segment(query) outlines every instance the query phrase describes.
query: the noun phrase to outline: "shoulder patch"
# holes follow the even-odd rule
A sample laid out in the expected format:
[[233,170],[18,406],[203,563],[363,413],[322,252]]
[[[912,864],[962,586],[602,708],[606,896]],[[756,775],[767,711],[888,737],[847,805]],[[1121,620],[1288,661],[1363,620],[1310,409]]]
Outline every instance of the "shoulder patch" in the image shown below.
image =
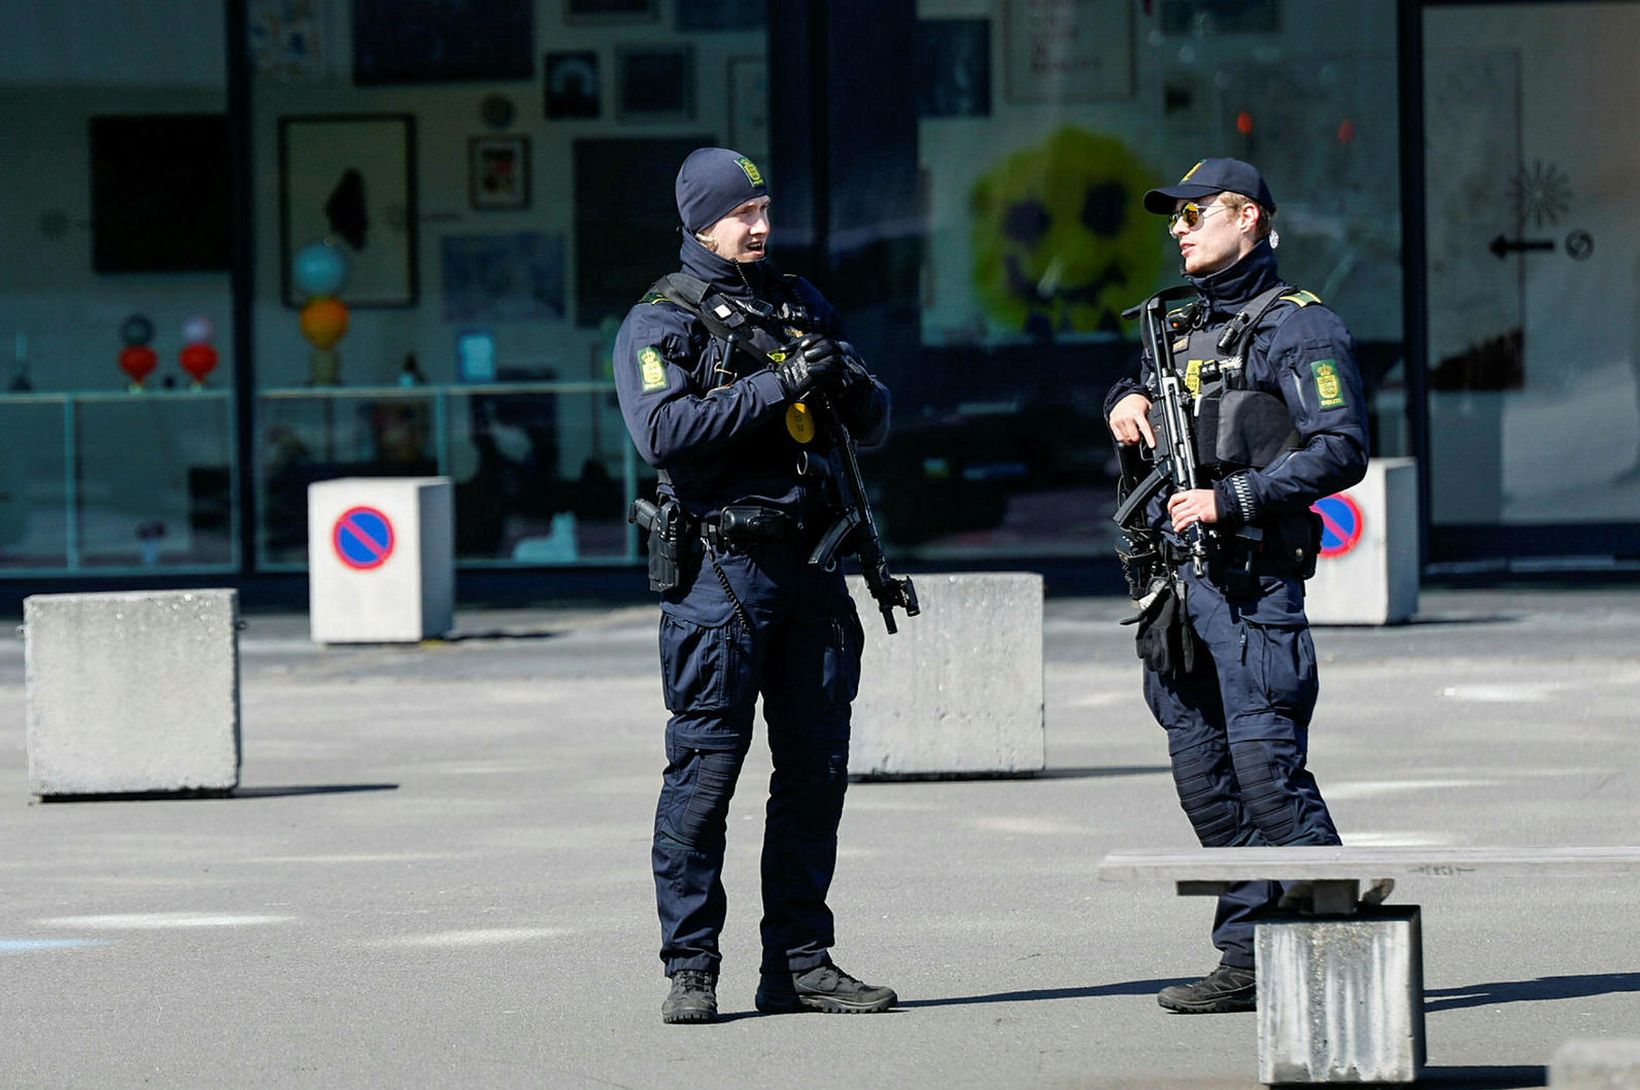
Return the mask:
[[670,300],[662,293],[658,292],[650,292],[643,297],[640,302],[643,304],[654,304]]
[[1322,303],[1322,299],[1315,293],[1301,289],[1289,294],[1281,296],[1279,300],[1294,303],[1300,307]]
[[668,380],[664,359],[656,347],[650,346],[642,349],[638,354],[643,392],[652,392],[667,388]]
[[1310,366],[1317,390],[1319,406],[1323,410],[1343,407],[1346,403],[1342,382],[1338,373],[1336,361],[1331,359],[1311,361]]

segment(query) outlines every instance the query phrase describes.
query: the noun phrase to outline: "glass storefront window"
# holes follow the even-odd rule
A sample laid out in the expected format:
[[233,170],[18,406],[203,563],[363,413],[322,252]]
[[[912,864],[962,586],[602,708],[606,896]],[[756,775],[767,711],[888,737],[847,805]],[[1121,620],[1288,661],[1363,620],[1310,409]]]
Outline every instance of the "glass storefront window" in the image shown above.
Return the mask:
[[228,138],[224,30],[221,6],[107,4],[6,5],[0,11],[0,36],[10,44],[0,60],[0,127],[7,145],[0,162],[0,248],[8,257],[0,269],[0,420],[8,451],[0,463],[0,576],[83,570],[96,573],[233,569],[237,559],[232,481],[233,435]]
[[920,0],[918,10],[919,152],[926,231],[921,287],[922,369],[898,402],[900,430],[879,462],[888,471],[889,527],[899,544],[922,557],[998,554],[1108,555],[1115,466],[1101,409],[1104,391],[1137,358],[1136,329],[1120,312],[1177,279],[1177,258],[1162,219],[1142,211],[1143,191],[1175,180],[1204,156],[1236,156],[1258,164],[1278,199],[1282,275],[1324,297],[1352,327],[1375,404],[1376,454],[1412,453],[1404,427],[1395,5],[1326,0],[1303,3],[1091,0]]
[[391,0],[355,0],[349,5],[284,5],[291,18],[254,20],[253,116],[257,253],[255,312],[260,565],[281,570],[305,565],[305,486],[315,478],[356,475],[449,475],[455,489],[457,560],[463,567],[630,563],[639,556],[625,510],[653,475],[636,465],[613,395],[610,354],[618,321],[655,278],[676,268],[677,238],[671,179],[684,154],[702,144],[731,144],[755,158],[768,152],[765,4],[616,4],[555,0],[523,4],[417,5],[413,19]]
[[1614,105],[1634,102],[1640,86],[1630,55],[1640,32],[1640,4],[1631,3],[1528,3],[1440,8],[1425,11],[1425,108],[1430,154],[1427,165],[1431,518],[1442,560],[1470,554],[1633,555],[1640,516],[1640,345],[1634,317],[1640,286],[1640,212],[1635,211],[1631,180],[1640,157],[1640,141],[1630,126],[1609,124]]

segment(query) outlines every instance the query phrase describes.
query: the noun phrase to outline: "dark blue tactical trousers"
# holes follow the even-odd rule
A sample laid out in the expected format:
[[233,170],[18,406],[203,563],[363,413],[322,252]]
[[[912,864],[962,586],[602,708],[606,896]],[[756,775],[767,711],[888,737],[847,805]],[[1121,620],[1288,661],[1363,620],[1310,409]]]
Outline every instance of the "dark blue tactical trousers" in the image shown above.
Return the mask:
[[762,854],[762,972],[803,971],[826,962],[834,940],[832,915],[825,902],[835,866],[837,833],[846,787],[851,702],[857,694],[863,634],[840,572],[826,573],[809,566],[797,543],[758,542],[718,554],[718,564],[752,623],[743,625],[708,556],[691,586],[669,594],[663,599],[659,646],[666,706],[672,713],[666,732],[667,767],[657,809],[652,857],[667,976],[688,968],[716,972],[727,901],[722,883],[727,809],[752,737],[755,701],[761,694],[773,764]]
[[[1186,614],[1199,640],[1193,670],[1165,676],[1146,670],[1144,688],[1147,703],[1167,733],[1172,770],[1180,802],[1203,846],[1338,844],[1340,840],[1314,778],[1306,769],[1308,726],[1319,694],[1314,649],[1302,607],[1302,585],[1293,579],[1262,578],[1259,593],[1244,600],[1228,598],[1222,588],[1186,569]],[[1212,937],[1225,965],[1253,967],[1253,923],[1276,906],[1283,888],[1277,882],[1241,883],[1219,898]]]

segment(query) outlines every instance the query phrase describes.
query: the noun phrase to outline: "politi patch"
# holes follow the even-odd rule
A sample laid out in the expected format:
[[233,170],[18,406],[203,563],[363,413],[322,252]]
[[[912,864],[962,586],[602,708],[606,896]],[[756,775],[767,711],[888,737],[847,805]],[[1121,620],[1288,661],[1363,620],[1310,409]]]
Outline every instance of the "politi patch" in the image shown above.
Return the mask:
[[642,349],[638,354],[643,392],[651,392],[665,389],[668,383],[665,361],[656,347],[650,346]]
[[756,187],[762,188],[765,184],[759,169],[749,158],[741,157],[736,160],[736,164],[742,169],[751,184]]
[[1336,361],[1331,359],[1312,361],[1310,365],[1315,382],[1321,410],[1343,407],[1346,403],[1342,382],[1338,372]]

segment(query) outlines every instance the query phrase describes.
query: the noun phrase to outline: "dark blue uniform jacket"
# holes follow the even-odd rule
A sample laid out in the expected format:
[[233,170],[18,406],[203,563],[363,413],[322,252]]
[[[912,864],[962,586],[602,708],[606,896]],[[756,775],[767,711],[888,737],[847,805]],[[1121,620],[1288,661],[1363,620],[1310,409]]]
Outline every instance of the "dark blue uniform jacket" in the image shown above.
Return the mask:
[[[825,475],[823,458],[806,459],[805,451],[820,443],[801,444],[790,435],[786,421],[788,405],[775,372],[740,349],[732,353],[688,310],[670,301],[642,301],[627,314],[618,334],[614,352],[615,381],[626,426],[643,460],[671,477],[660,487],[696,515],[706,515],[730,503],[756,501],[800,515],[824,499],[815,493]],[[755,297],[776,306],[794,296],[812,318],[809,328],[787,330],[793,334],[817,332],[841,339],[839,315],[814,286],[801,278],[782,278],[767,260],[746,265],[718,257],[685,233],[680,254],[682,270],[732,297]],[[861,446],[877,445],[887,433],[890,404],[888,391],[873,378],[869,393],[851,398],[847,421]]]
[[[1351,336],[1335,312],[1318,303],[1303,306],[1285,301],[1276,303],[1256,326],[1244,360],[1245,387],[1279,396],[1287,406],[1299,438],[1298,448],[1284,452],[1264,468],[1241,470],[1213,486],[1218,501],[1221,530],[1230,531],[1242,525],[1264,523],[1303,511],[1321,498],[1356,484],[1364,476],[1368,458],[1367,406]],[[1221,327],[1261,293],[1281,282],[1269,242],[1262,242],[1239,263],[1206,277],[1188,279],[1202,294],[1207,328]],[[1105,402],[1106,417],[1121,398],[1138,391],[1157,399],[1148,363],[1143,378],[1129,376],[1113,386]],[[1152,511],[1152,522],[1173,537],[1165,512]]]

